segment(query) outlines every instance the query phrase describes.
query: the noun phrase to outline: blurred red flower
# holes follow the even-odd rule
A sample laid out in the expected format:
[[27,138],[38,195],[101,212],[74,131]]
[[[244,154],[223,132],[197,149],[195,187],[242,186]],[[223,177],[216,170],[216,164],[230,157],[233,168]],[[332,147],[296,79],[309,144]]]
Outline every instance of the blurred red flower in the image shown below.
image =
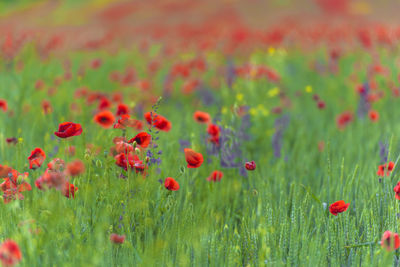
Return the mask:
[[391,251],[396,250],[400,247],[400,239],[398,234],[390,231],[385,231],[382,237],[381,242],[381,246],[387,250],[387,251]]
[[206,124],[210,122],[211,120],[211,118],[209,114],[205,112],[200,111],[196,111],[194,114],[194,118],[196,122],[200,123],[204,123]]
[[394,168],[394,161],[393,163],[392,161],[387,164],[379,165],[378,168],[377,175],[382,177],[385,176],[385,169],[386,171],[386,176],[389,176],[391,172]]
[[213,171],[207,179],[208,181],[219,182],[222,178],[224,176],[223,172],[216,170],[214,171]]
[[0,246],[0,260],[3,266],[13,266],[17,264],[21,261],[22,257],[22,254],[20,249],[18,245],[15,241],[11,240],[5,240]]
[[107,110],[105,111],[101,111],[94,116],[94,121],[102,127],[104,128],[108,128],[112,127],[115,121],[115,118],[112,112],[111,112]]
[[110,236],[110,241],[116,244],[120,244],[124,243],[125,237],[125,235],[120,235],[113,233]]

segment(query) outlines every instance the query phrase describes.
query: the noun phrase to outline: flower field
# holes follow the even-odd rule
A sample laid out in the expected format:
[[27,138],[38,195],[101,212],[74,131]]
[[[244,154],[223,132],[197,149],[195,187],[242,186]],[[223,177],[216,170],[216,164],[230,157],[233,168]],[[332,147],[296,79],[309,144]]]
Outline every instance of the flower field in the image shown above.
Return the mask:
[[[385,7],[374,5],[371,1],[321,0],[310,1],[309,7],[290,1],[171,1],[117,1],[103,0],[27,1],[21,0],[0,2],[0,197],[0,263],[5,266],[398,266],[400,262],[400,172],[400,127],[398,123],[400,98],[400,23],[390,20],[390,11],[399,5],[388,1]],[[285,14],[296,9],[298,14]]]

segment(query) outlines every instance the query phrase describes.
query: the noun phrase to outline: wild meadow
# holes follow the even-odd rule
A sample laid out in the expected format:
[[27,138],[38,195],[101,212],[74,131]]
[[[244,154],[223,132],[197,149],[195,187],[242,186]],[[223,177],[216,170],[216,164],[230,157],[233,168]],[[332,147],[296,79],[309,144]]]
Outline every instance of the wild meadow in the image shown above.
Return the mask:
[[[245,25],[243,17],[251,17],[236,0],[229,4],[188,1],[75,1],[1,2],[0,31],[0,196],[0,263],[8,266],[399,266],[400,175],[397,167],[400,163],[400,92],[399,29],[397,25],[358,18],[367,5],[356,8],[348,1],[315,0],[325,15],[336,19],[330,22],[317,15],[306,20],[282,19],[266,27]],[[196,15],[193,23],[166,23],[163,19],[173,17],[184,20]]]

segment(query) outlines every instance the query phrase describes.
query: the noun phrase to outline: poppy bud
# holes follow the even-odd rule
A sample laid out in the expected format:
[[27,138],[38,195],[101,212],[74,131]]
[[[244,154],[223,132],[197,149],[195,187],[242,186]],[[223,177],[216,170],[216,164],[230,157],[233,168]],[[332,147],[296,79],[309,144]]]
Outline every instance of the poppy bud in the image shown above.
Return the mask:
[[255,170],[256,166],[255,162],[253,161],[249,162],[246,162],[245,164],[245,168],[250,171],[251,171]]
[[133,148],[135,149],[137,146],[137,142],[135,140],[132,144]]
[[140,151],[141,152],[139,148],[135,148],[135,154],[140,155]]
[[102,166],[102,162],[100,160],[96,160],[96,167],[101,168]]
[[150,158],[147,156],[146,155],[145,162],[148,163],[150,162]]

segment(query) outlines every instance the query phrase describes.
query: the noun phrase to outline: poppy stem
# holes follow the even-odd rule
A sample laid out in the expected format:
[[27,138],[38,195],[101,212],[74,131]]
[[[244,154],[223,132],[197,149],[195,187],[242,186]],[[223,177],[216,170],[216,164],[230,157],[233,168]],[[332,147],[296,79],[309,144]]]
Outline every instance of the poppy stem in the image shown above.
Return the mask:
[[375,244],[380,244],[376,241],[371,241],[373,242],[368,242],[364,243],[351,245],[347,246],[343,246],[346,248],[353,248],[367,246]]

